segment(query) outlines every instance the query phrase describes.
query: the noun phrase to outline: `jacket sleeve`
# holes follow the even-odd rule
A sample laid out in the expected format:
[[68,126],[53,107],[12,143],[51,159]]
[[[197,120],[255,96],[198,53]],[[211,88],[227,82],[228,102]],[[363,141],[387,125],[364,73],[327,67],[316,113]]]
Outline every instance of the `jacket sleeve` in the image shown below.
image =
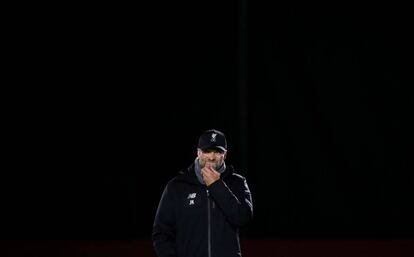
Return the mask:
[[234,186],[231,190],[222,179],[217,180],[217,181],[210,185],[209,190],[211,196],[218,206],[223,212],[229,222],[234,225],[238,227],[242,227],[252,219],[253,215],[253,208],[251,194],[245,177],[234,183]]
[[177,257],[176,248],[176,232],[174,204],[173,196],[171,191],[169,183],[165,188],[160,201],[158,207],[153,225],[152,236],[153,245],[158,257]]

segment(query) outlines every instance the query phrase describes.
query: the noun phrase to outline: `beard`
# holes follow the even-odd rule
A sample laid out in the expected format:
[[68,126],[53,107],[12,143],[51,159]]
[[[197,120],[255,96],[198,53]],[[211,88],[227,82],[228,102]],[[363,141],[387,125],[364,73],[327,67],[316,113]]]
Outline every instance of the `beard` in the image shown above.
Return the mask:
[[206,167],[210,167],[216,170],[220,167],[222,162],[220,161],[213,161],[199,160],[200,167],[202,168]]

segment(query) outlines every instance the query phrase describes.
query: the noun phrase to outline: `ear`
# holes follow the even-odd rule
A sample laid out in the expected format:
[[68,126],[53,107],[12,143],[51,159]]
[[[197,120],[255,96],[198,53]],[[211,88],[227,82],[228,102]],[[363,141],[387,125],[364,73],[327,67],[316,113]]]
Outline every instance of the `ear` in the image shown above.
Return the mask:
[[202,150],[198,148],[197,149],[197,156],[200,157],[202,153]]
[[224,153],[223,159],[225,160],[227,156],[227,151],[225,152]]

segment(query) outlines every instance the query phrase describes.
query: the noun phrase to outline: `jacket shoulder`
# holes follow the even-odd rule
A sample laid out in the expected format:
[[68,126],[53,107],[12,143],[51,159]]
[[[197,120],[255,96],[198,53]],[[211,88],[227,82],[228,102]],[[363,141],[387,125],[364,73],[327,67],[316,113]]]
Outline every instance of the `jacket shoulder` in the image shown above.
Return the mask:
[[168,181],[167,181],[166,185],[170,187],[175,185],[176,184],[181,180],[179,175],[176,176],[172,178]]
[[175,185],[181,183],[181,182],[186,180],[186,170],[180,170],[178,173],[167,182],[167,186],[171,186],[170,187]]
[[234,166],[230,164],[230,166],[229,164],[227,168],[228,170],[228,177],[232,179],[241,180],[245,180],[246,178],[239,173],[238,170],[236,170]]
[[237,173],[233,172],[231,175],[234,179],[241,180],[245,180],[247,179],[243,176]]

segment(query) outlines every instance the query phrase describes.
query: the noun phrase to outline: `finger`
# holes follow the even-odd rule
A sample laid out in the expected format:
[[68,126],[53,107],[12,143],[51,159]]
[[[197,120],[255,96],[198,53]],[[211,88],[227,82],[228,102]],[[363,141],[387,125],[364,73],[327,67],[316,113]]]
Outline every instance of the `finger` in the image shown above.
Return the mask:
[[209,172],[213,173],[217,173],[217,172],[214,168],[210,167],[209,168]]
[[207,170],[207,172],[208,174],[213,175],[215,171],[214,170],[214,169],[209,167]]
[[201,173],[203,177],[203,178],[209,176],[210,172],[207,170],[202,170]]

